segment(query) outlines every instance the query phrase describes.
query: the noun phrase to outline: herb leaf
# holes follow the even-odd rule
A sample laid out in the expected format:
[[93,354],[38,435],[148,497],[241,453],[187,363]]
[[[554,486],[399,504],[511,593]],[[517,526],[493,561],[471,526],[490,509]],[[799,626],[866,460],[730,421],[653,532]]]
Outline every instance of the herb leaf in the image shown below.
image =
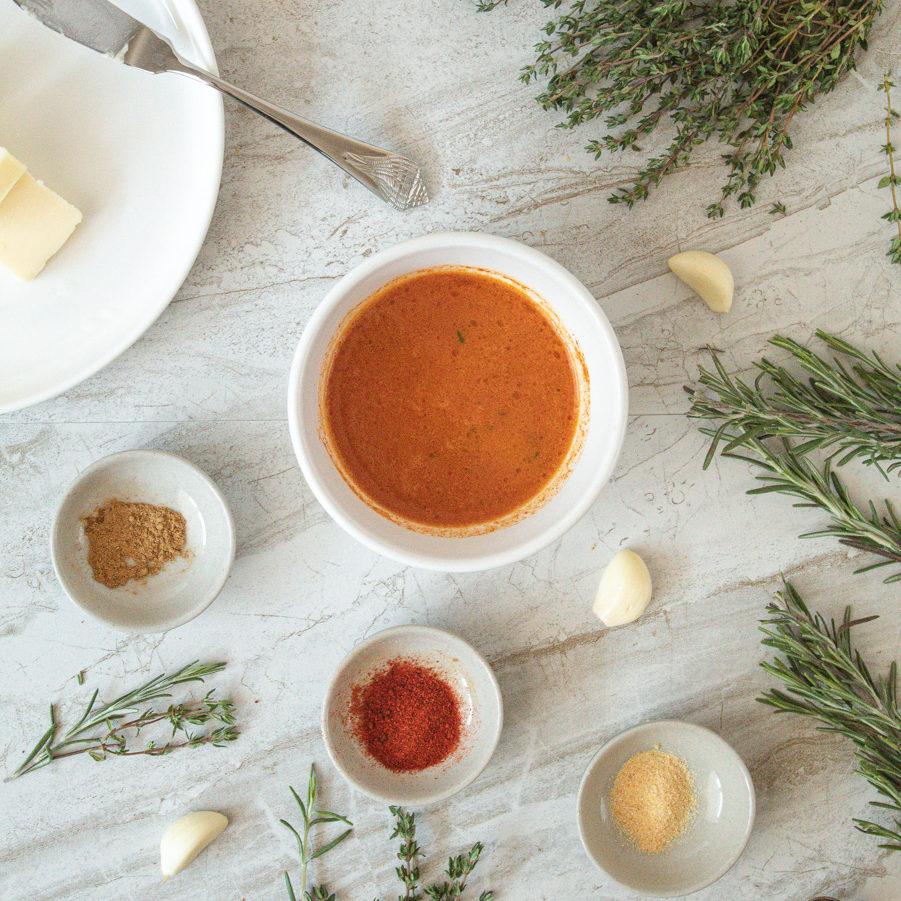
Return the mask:
[[[307,889],[309,863],[332,850],[351,835],[353,830],[351,821],[344,816],[317,809],[318,793],[318,782],[314,765],[311,764],[305,803],[292,786],[288,786],[301,814],[302,826],[300,831],[284,819],[278,821],[294,835],[298,848],[301,876],[300,901],[333,901],[334,897],[323,884]],[[314,850],[313,846],[312,831],[315,826],[332,822],[342,822],[350,827],[323,846]],[[289,901],[297,901],[289,875],[286,871],[284,875]]]

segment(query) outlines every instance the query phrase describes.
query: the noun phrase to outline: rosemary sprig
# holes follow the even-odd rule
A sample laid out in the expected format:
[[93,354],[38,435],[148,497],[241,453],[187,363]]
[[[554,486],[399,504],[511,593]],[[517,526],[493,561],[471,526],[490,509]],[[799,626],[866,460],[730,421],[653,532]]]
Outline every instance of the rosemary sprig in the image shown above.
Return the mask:
[[[784,153],[793,146],[788,130],[797,112],[833,88],[855,65],[857,51],[865,48],[869,31],[885,0],[741,0],[568,0],[565,10],[543,28],[546,37],[536,45],[537,61],[524,69],[520,77],[526,82],[548,78],[546,89],[536,98],[544,108],[563,112],[562,127],[571,128],[595,119],[620,132],[592,140],[586,148],[598,158],[606,151],[639,150],[642,140],[669,121],[676,130],[664,154],[648,159],[631,184],[608,199],[629,206],[646,197],[664,176],[686,165],[697,147],[712,138],[732,146],[723,156],[728,174],[718,200],[707,206],[708,217],[724,216],[726,201],[733,196],[743,208],[754,204],[759,181],[785,165]],[[477,0],[479,10],[489,10],[507,0]],[[544,5],[559,10],[564,0],[543,0]]]
[[769,343],[788,352],[808,377],[802,379],[764,357],[753,365],[758,374],[751,385],[726,371],[718,352],[710,348],[714,371],[701,367],[698,381],[702,390],[686,387],[692,399],[691,418],[722,422],[716,429],[700,429],[713,439],[704,464],[706,469],[721,445],[727,454],[749,439],[784,438],[797,442],[793,450],[801,456],[815,449],[826,451],[839,465],[855,458],[889,471],[901,467],[901,368],[886,363],[878,354],[868,355],[835,335],[819,330],[815,333],[836,355],[829,360],[791,339],[777,334]]
[[[748,494],[779,493],[798,499],[796,506],[820,508],[831,517],[829,526],[805,533],[801,537],[834,536],[844,545],[876,555],[880,559],[857,572],[901,562],[901,520],[887,499],[882,513],[871,500],[862,508],[855,503],[833,468],[855,458],[878,467],[885,473],[901,466],[901,415],[897,412],[901,389],[901,370],[825,332],[816,333],[838,354],[831,362],[787,338],[776,336],[771,343],[789,351],[810,376],[804,382],[764,358],[756,364],[758,375],[752,385],[728,374],[715,351],[711,350],[715,371],[700,369],[700,388],[686,388],[693,400],[688,416],[718,423],[700,430],[712,439],[703,467],[708,467],[716,453],[746,461],[763,472],[756,478],[764,484],[749,490]],[[825,463],[814,463],[808,456],[814,450],[826,451]],[[885,579],[890,582],[901,579],[900,571]]]
[[[309,863],[327,853],[350,836],[353,830],[351,821],[342,815],[318,809],[318,784],[314,766],[311,764],[305,803],[300,797],[293,787],[289,788],[300,810],[303,825],[300,832],[283,818],[279,821],[295,836],[298,846],[301,873],[300,892],[301,901],[335,901],[335,895],[330,893],[324,885],[316,885],[307,890],[308,872]],[[311,832],[317,825],[339,822],[350,827],[323,846],[313,850]],[[297,901],[293,886],[287,870],[284,874],[289,901]]]
[[761,663],[764,669],[783,683],[786,688],[769,690],[758,700],[780,712],[789,712],[819,720],[822,730],[842,734],[854,743],[858,771],[886,801],[870,801],[874,807],[891,811],[894,821],[890,828],[868,820],[854,819],[859,830],[883,839],[882,848],[901,851],[901,713],[897,707],[897,664],[892,662],[887,676],[873,676],[862,656],[852,645],[851,630],[855,625],[873,620],[874,616],[852,620],[849,606],[840,625],[811,612],[791,583],[776,595],[779,602],[768,605],[768,617],[762,624],[763,644],[775,650],[778,656],[771,662]]
[[[238,737],[239,731],[235,726],[234,705],[229,699],[217,700],[212,690],[199,701],[188,701],[159,709],[147,705],[172,695],[172,689],[180,685],[196,682],[204,683],[205,677],[224,669],[225,663],[203,664],[196,661],[170,674],[162,674],[114,700],[95,708],[99,690],[93,692],[86,708],[77,722],[57,739],[60,725],[50,704],[50,726],[20,766],[4,782],[51,764],[54,760],[85,753],[98,762],[109,756],[164,755],[181,748],[210,744],[217,747]],[[164,722],[171,726],[170,739],[161,745],[151,740],[136,748],[133,743],[145,728]],[[222,724],[206,732],[192,732],[189,727],[208,726],[212,723]]]
[[901,207],[899,203],[897,187],[901,184],[901,177],[896,172],[894,157],[894,147],[892,141],[892,120],[899,117],[899,113],[892,108],[890,89],[896,86],[890,79],[890,73],[886,72],[878,89],[886,94],[886,114],[885,118],[886,140],[883,150],[887,158],[889,167],[889,174],[883,177],[878,184],[879,188],[889,187],[891,191],[892,208],[881,217],[896,225],[898,234],[892,238],[887,254],[893,263],[901,263]]

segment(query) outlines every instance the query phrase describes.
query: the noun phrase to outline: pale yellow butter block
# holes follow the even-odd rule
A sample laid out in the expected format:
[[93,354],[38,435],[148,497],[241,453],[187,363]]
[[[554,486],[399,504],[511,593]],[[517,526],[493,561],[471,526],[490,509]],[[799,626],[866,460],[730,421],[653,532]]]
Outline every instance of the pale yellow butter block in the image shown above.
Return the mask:
[[26,171],[25,165],[23,164],[4,148],[0,146],[0,201],[2,201],[16,183]]
[[27,173],[19,178],[0,203],[0,262],[21,279],[29,281],[39,274],[48,261],[66,242],[82,219],[82,215],[77,209]]

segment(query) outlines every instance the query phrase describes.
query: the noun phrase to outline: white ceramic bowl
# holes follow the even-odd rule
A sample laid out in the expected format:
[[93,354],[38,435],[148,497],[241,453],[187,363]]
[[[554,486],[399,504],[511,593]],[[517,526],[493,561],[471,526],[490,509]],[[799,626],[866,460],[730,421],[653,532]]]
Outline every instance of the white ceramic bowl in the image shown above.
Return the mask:
[[[235,534],[233,520],[225,499],[209,477],[186,459],[161,451],[137,450],[117,453],[97,461],[79,474],[60,504],[52,527],[51,546],[53,565],[64,590],[74,603],[95,617],[120,630],[141,633],[166,631],[193,619],[211,604],[226,582],[235,554]],[[186,517],[188,558],[172,561],[160,572],[142,582],[130,581],[120,588],[110,589],[93,579],[87,560],[88,543],[80,520],[110,499],[149,503],[170,507]]]
[[[498,681],[486,660],[463,639],[440,629],[422,626],[401,626],[382,631],[356,646],[340,665],[331,682],[323,704],[322,729],[326,748],[335,766],[349,782],[371,797],[390,803],[421,806],[446,799],[469,785],[486,767],[498,745],[503,723],[503,703]],[[412,658],[439,672],[453,688],[460,705],[464,726],[460,747],[445,762],[418,772],[393,772],[368,755],[353,734],[350,706],[352,689],[396,657]]]
[[[444,233],[410,240],[372,256],[335,284],[314,312],[297,348],[289,375],[288,418],[293,446],[305,478],[322,506],[341,526],[369,548],[407,564],[442,571],[476,571],[506,564],[529,556],[560,537],[589,509],[613,471],[625,433],[628,399],[625,367],[616,335],[595,299],[575,277],[545,254],[508,239],[469,233]],[[414,271],[446,264],[490,269],[516,280],[543,298],[575,341],[584,358],[589,378],[590,412],[581,453],[556,495],[533,513],[508,526],[476,535],[448,537],[413,531],[377,513],[354,493],[333,463],[320,436],[319,381],[330,343],[347,313],[391,279]]]
[[[755,793],[751,776],[741,758],[720,736],[700,726],[681,721],[658,721],[643,724],[623,732],[605,744],[590,764],[581,783],[578,805],[578,820],[581,839],[589,856],[599,868],[615,881],[646,896],[667,897],[687,895],[708,886],[724,875],[739,858],[749,838],[755,817]],[[613,782],[621,766],[634,754],[652,749],[657,745],[683,759],[693,775],[698,804],[697,813],[686,833],[661,852],[653,855],[638,851],[621,835],[612,821],[609,808],[609,797]]]

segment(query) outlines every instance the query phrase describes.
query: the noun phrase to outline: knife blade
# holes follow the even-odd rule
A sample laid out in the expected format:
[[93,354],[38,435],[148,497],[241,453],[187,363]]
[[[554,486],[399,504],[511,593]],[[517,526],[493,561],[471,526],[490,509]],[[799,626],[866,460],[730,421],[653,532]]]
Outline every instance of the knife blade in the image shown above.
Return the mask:
[[146,26],[106,0],[13,0],[19,7],[51,29],[98,52],[115,56],[124,50],[130,42]]

